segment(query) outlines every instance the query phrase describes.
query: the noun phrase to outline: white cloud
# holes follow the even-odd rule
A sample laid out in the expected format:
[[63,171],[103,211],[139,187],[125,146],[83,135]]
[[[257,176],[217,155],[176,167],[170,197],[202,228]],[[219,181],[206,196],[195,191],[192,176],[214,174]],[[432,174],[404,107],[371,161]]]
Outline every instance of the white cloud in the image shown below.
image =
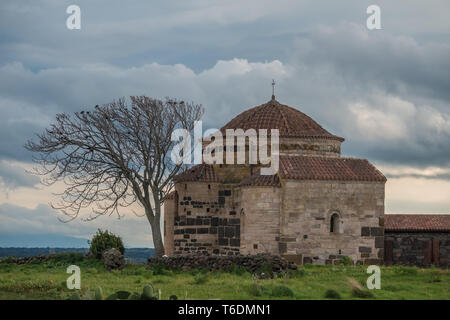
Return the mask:
[[389,178],[386,187],[386,213],[450,213],[450,180],[444,180],[409,177]]

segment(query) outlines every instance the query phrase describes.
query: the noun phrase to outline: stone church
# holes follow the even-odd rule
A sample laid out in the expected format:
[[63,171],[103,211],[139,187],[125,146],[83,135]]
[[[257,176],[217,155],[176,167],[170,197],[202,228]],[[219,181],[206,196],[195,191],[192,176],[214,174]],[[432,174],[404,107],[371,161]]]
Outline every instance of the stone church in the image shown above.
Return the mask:
[[367,160],[341,157],[341,148],[344,138],[332,134],[308,116],[295,108],[281,104],[272,96],[272,100],[241,113],[220,129],[224,134],[226,129],[279,129],[279,169],[277,175],[260,175],[260,166],[248,164],[201,164],[193,167],[175,177],[175,189],[166,199],[164,213],[164,240],[167,255],[197,253],[225,255],[266,253],[279,254],[297,263],[331,264],[346,256],[352,258],[355,262],[376,264],[382,261],[384,253],[384,222],[385,176]]

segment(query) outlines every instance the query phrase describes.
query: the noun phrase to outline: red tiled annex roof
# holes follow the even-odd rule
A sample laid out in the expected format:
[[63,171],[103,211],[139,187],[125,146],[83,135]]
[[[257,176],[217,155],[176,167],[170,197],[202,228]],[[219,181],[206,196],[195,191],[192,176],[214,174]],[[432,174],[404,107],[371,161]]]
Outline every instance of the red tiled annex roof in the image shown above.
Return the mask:
[[208,164],[200,164],[195,166],[175,176],[173,180],[177,182],[186,182],[190,181],[207,182],[219,182],[219,179],[215,173],[213,166]]
[[281,186],[280,181],[278,175],[262,175],[256,174],[252,176],[241,181],[240,186],[268,186],[279,187]]
[[323,128],[310,117],[296,109],[280,103],[274,99],[268,102],[259,106],[254,107],[239,114],[219,130],[224,134],[226,129],[241,129],[245,130],[250,129],[279,129],[280,137],[313,138],[318,138],[344,141],[343,138],[333,135]]
[[385,214],[385,231],[396,232],[394,231],[403,232],[450,232],[450,214]]
[[281,156],[280,161],[279,175],[282,179],[305,180],[332,180],[355,181],[371,181],[386,182],[385,176],[373,166],[370,162],[365,159],[341,158],[328,158],[304,156]]

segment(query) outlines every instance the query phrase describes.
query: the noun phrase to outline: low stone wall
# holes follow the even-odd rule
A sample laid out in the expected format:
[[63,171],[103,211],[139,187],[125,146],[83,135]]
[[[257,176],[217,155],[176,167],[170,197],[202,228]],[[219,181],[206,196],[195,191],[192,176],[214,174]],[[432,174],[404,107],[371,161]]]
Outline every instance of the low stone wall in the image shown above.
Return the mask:
[[10,257],[2,258],[0,259],[0,263],[4,262],[7,263],[21,264],[36,263],[46,262],[56,255],[57,254],[46,254],[48,255],[44,255],[25,257]]
[[426,266],[433,265],[446,267],[450,266],[450,233],[444,233],[424,232],[420,233],[404,232],[385,232],[385,264],[421,266]]
[[176,255],[168,257],[156,258],[149,258],[148,263],[150,270],[154,264],[159,264],[163,265],[168,269],[175,269],[180,268],[184,270],[199,269],[206,269],[211,271],[228,270],[235,266],[242,267],[251,272],[257,271],[263,267],[270,266],[273,273],[285,272],[289,270],[296,270],[297,266],[293,263],[288,261],[280,256],[264,254],[252,255],[237,255],[233,256],[205,255],[190,254],[188,255]]

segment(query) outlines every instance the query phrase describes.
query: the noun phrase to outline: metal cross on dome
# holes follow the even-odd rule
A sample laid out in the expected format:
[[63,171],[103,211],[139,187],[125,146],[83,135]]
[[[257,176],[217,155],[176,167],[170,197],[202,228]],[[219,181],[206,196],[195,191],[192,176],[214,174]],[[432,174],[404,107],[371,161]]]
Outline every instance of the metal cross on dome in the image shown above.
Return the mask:
[[272,81],[272,99],[275,99],[274,90],[275,86],[275,82],[273,78]]

